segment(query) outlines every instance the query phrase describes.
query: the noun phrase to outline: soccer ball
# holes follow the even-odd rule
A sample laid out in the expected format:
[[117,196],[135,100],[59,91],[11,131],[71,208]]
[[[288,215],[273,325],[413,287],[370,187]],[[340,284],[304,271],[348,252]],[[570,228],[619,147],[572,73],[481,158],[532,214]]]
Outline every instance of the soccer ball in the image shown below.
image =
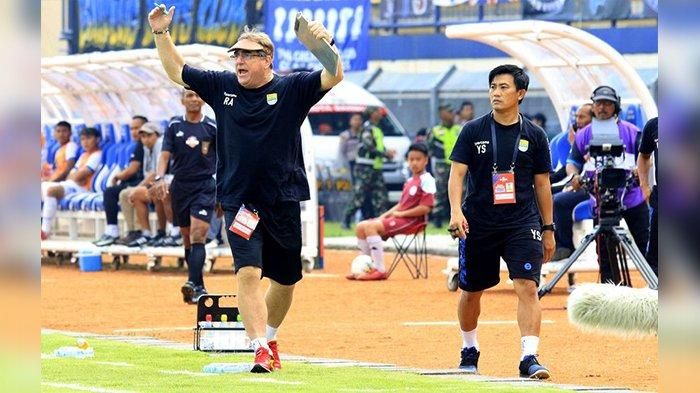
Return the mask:
[[358,276],[367,273],[373,269],[374,265],[372,260],[370,256],[362,254],[354,258],[351,265],[351,274]]

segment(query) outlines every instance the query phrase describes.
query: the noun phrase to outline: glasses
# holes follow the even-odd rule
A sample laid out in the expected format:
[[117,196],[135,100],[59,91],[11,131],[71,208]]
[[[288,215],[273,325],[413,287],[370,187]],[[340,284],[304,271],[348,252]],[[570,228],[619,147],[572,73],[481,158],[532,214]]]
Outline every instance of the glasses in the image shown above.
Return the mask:
[[245,61],[247,61],[254,57],[259,57],[263,58],[267,56],[266,52],[262,50],[248,51],[250,50],[234,50],[231,55],[230,57],[235,60],[236,59],[240,58],[244,60]]

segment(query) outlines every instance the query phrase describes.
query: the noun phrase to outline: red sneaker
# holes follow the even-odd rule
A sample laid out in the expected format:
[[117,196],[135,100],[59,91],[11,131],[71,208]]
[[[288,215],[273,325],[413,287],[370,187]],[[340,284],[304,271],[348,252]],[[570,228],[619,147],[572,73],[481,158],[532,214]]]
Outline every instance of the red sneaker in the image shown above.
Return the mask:
[[268,373],[273,371],[273,359],[269,349],[263,347],[259,347],[255,353],[255,357],[254,364],[251,370],[252,373]]
[[346,275],[345,278],[348,280],[356,280],[357,278],[357,276],[356,275],[351,273],[351,274]]
[[280,370],[281,368],[281,364],[278,350],[277,341],[275,340],[270,340],[272,341],[268,341],[268,345],[272,353],[273,362],[272,365],[274,370]]
[[372,270],[364,274],[357,277],[357,280],[363,281],[367,281],[384,280],[387,278],[386,273],[378,270],[376,269],[372,269]]

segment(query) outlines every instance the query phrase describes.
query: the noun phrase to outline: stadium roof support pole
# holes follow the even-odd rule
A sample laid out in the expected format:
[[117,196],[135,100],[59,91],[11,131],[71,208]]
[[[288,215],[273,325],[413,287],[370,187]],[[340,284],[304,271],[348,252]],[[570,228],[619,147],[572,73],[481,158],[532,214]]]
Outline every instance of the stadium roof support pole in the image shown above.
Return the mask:
[[649,90],[639,75],[621,54],[604,41],[585,31],[563,24],[544,21],[506,21],[508,22],[476,23],[447,26],[445,33],[448,38],[468,39],[486,44],[501,50],[519,61],[541,82],[555,107],[561,124],[567,124],[571,106],[580,104],[588,100],[592,91],[598,84],[611,84],[626,101],[640,103],[647,118],[658,116],[658,109]]

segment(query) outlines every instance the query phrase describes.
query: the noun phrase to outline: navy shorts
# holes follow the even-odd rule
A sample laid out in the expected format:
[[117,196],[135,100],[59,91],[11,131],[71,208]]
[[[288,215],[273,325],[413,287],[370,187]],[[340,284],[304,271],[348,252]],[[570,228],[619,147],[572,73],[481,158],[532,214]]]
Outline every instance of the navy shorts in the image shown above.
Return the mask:
[[501,257],[506,261],[510,279],[529,279],[539,285],[543,256],[543,249],[540,223],[535,223],[518,228],[488,231],[475,231],[468,234],[466,240],[459,240],[459,288],[469,292],[478,292],[492,287],[498,284],[500,280],[500,261]]
[[238,210],[237,206],[234,211],[224,207],[226,232],[234,260],[234,270],[236,274],[240,268],[247,266],[254,266],[262,269],[262,276],[267,277],[283,285],[292,285],[301,280],[302,276],[301,250],[302,246],[300,208],[299,202],[278,202],[270,207],[263,207],[246,204],[249,209],[257,208],[260,220],[249,241],[233,232],[229,228]]
[[191,223],[190,217],[194,217],[203,221],[209,223],[213,214],[216,200],[216,186],[215,179],[209,179],[194,181],[185,181],[174,179],[170,186],[171,203],[173,212],[173,225],[180,227],[189,227]]

